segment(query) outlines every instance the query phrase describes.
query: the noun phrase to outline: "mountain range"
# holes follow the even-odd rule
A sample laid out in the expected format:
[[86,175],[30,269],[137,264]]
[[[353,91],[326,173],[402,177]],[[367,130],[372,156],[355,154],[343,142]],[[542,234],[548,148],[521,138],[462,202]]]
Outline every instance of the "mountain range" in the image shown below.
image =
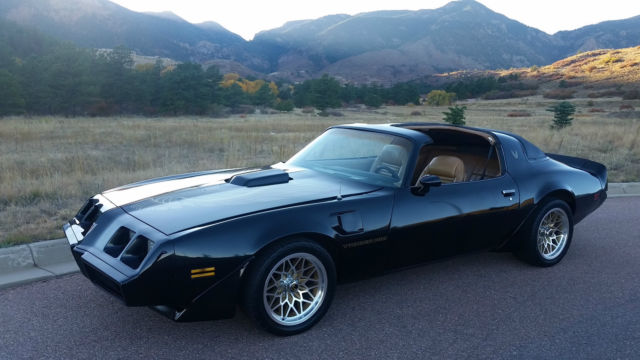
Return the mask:
[[635,46],[640,44],[640,15],[625,20],[609,21],[551,35],[508,18],[473,0],[453,1],[438,9],[411,11],[377,11],[353,15],[337,14],[314,19],[288,22],[281,27],[258,33],[252,41],[247,41],[214,22],[192,24],[171,13],[137,13],[106,0],[1,0],[0,5],[0,18],[38,29],[48,35],[73,42],[80,46],[95,48],[110,48],[123,45],[142,55],[163,57],[219,66],[223,72],[232,71],[245,75],[301,80],[326,74],[357,83],[391,83],[413,79],[430,74],[469,69],[491,69],[545,65],[581,51]]

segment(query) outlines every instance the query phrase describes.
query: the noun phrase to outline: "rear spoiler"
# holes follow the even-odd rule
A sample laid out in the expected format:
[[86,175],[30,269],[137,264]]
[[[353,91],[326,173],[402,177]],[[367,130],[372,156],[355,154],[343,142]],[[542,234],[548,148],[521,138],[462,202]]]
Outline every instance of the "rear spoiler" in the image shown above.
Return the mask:
[[593,161],[581,158],[568,156],[564,155],[547,153],[546,155],[551,158],[567,165],[587,172],[595,177],[600,181],[603,188],[606,191],[608,187],[607,176],[607,169],[603,164]]

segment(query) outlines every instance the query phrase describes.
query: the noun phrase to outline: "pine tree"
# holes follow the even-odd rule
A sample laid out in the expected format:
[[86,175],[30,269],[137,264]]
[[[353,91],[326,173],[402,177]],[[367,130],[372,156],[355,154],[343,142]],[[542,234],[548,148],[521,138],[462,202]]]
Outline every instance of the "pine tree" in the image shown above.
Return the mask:
[[559,130],[572,125],[573,115],[576,110],[575,106],[569,102],[563,101],[545,110],[555,113],[554,114],[553,123],[550,128],[554,129]]
[[448,123],[461,126],[466,124],[465,117],[464,113],[466,109],[466,106],[460,106],[456,105],[453,107],[449,107],[449,112],[442,112],[445,116],[443,120]]
[[255,93],[251,94],[251,98],[254,105],[272,107],[276,98],[269,85],[264,83]]
[[20,85],[13,75],[3,69],[0,72],[0,116],[18,114],[22,114],[25,109],[25,103]]

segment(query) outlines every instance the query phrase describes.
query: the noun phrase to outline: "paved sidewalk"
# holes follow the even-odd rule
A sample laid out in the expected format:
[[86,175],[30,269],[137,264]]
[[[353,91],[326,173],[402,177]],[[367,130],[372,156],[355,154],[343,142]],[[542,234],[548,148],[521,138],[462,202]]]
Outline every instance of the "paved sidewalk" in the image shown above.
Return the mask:
[[[47,279],[67,274],[78,272],[78,268],[72,257],[70,249],[66,239],[57,239],[16,246],[8,248],[0,248],[0,289],[19,285],[35,281]],[[608,197],[633,196],[640,196],[640,183],[609,183]]]

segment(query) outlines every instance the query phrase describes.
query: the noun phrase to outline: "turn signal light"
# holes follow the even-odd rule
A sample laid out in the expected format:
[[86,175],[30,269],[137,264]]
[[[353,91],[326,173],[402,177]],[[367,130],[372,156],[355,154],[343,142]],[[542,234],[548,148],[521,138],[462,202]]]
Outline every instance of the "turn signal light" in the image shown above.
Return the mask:
[[215,276],[215,267],[207,267],[209,268],[192,269],[191,272],[191,278],[193,279],[203,277]]

